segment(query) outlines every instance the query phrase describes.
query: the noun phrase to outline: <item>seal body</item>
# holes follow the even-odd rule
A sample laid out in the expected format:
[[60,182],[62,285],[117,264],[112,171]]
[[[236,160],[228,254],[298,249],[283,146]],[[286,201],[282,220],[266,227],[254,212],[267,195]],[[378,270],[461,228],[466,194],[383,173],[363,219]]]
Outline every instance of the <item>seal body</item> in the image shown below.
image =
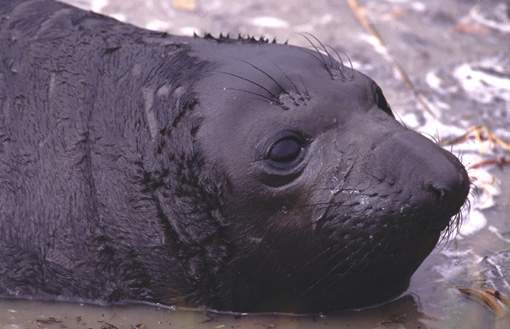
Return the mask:
[[0,11],[0,291],[1,295],[113,303],[131,300],[204,306],[235,311],[318,311],[365,306],[392,298],[405,290],[413,272],[434,247],[440,235],[460,209],[470,188],[466,171],[454,156],[396,121],[379,87],[368,77],[344,65],[325,48],[323,52],[247,38],[178,37],[142,29],[50,0],[2,0]]

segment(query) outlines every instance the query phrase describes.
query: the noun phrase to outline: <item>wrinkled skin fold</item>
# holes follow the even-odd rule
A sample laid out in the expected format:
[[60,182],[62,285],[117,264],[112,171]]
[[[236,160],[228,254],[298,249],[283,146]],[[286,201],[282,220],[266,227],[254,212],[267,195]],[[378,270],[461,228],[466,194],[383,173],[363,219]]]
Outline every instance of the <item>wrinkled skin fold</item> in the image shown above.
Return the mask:
[[379,87],[368,77],[342,64],[334,54],[315,51],[321,43],[311,37],[312,50],[248,38],[179,37],[145,30],[50,0],[2,0],[0,8],[0,295],[113,303],[130,300],[192,305],[238,311],[324,311],[365,306],[391,299],[406,290],[411,275],[435,246],[442,231],[452,225],[469,192],[469,179],[463,166],[453,155],[397,122]]

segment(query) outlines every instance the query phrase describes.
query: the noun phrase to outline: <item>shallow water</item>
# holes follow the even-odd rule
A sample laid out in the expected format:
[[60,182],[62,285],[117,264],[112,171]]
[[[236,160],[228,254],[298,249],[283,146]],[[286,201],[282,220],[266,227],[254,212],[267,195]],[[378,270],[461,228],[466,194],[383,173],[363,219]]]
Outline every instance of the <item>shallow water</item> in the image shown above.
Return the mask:
[[337,316],[322,316],[260,315],[246,315],[242,316],[220,315],[199,311],[187,311],[181,310],[175,311],[154,307],[131,306],[127,307],[98,307],[79,305],[20,301],[0,302],[0,308],[4,311],[0,316],[0,323],[4,323],[3,329],[32,328],[105,328],[109,329],[120,328],[209,328],[255,328],[260,329],[281,328],[374,328],[381,325],[385,328],[398,328],[403,324],[415,328],[420,325],[420,317],[416,312],[416,305],[408,298],[394,304],[364,312],[355,312],[347,313]]
[[1,329],[38,328],[93,328],[104,329],[127,328],[155,328],[198,328],[242,328],[246,329],[257,328],[308,328],[312,329],[323,328],[441,328],[449,327],[476,328],[487,327],[487,324],[505,324],[507,319],[503,318],[496,321],[490,312],[472,304],[461,301],[456,311],[449,314],[447,318],[442,318],[420,311],[419,306],[413,297],[407,296],[389,304],[368,310],[343,312],[339,314],[325,316],[321,315],[272,315],[268,314],[232,315],[220,315],[204,311],[179,310],[175,311],[163,308],[143,306],[105,307],[60,303],[48,303],[25,301],[6,301],[0,302],[1,313],[0,317]]
[[[133,1],[113,0],[67,0],[67,2],[149,28],[163,30],[177,34],[233,32],[267,35],[296,44],[307,45],[295,32],[312,32],[327,43],[348,54],[356,68],[373,77],[382,87],[397,116],[407,125],[437,139],[448,140],[463,135],[470,126],[483,125],[505,140],[510,141],[510,33],[509,2],[493,0],[480,1],[462,0],[440,1],[377,0],[359,1],[385,41],[383,46],[361,27],[344,1],[318,0],[312,3],[304,0],[263,1],[259,0],[240,1],[212,0],[199,2],[197,7],[189,10],[175,10],[170,0]],[[176,310],[154,306],[128,306],[102,307],[87,305],[14,300],[0,300],[0,329],[41,328],[271,328],[510,328],[510,315],[497,316],[479,301],[471,299],[460,293],[457,288],[493,288],[510,295],[510,167],[489,165],[496,159],[510,156],[509,150],[471,134],[469,138],[447,147],[460,156],[469,170],[474,186],[470,201],[471,209],[464,212],[463,225],[425,261],[413,277],[410,288],[404,297],[389,304],[362,311],[354,311],[325,316],[251,315],[236,316],[214,314],[206,311]],[[427,111],[394,67],[395,60],[405,69],[415,88],[426,101]]]

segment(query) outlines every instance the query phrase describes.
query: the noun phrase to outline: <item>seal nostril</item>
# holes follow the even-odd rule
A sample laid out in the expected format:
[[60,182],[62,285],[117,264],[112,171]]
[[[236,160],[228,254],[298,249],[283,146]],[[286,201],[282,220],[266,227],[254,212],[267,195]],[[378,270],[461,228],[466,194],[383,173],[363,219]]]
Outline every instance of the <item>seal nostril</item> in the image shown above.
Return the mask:
[[445,214],[452,215],[458,212],[465,200],[469,189],[469,182],[466,173],[461,173],[459,174],[453,174],[447,177],[450,179],[444,179],[439,182],[428,181],[424,183],[424,190],[429,193],[429,197],[437,202],[437,210]]

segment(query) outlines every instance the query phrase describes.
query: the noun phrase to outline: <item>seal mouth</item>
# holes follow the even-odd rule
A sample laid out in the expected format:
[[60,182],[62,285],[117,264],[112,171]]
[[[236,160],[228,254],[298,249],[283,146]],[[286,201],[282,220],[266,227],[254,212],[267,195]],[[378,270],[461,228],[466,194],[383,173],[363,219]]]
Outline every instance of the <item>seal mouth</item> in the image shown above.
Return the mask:
[[[290,239],[287,231],[266,238],[263,248],[237,267],[243,272],[237,276],[243,278],[236,287],[237,293],[241,295],[237,300],[245,300],[248,293],[257,302],[247,306],[239,304],[234,307],[246,311],[264,312],[271,311],[299,312],[300,313],[333,311],[365,307],[381,303],[396,297],[408,288],[410,277],[435,246],[441,235],[442,230],[448,226],[448,219],[436,220],[447,224],[440,227],[427,227],[425,218],[381,217],[370,219],[380,224],[361,226],[353,226],[342,230],[337,227],[325,226],[308,233],[301,232]],[[262,282],[254,291],[246,291],[251,284]],[[339,222],[344,221],[339,215],[330,219],[329,222]],[[389,224],[399,222],[399,226]],[[257,259],[255,267],[253,259]],[[297,246],[296,239],[300,241]]]
[[456,205],[436,208],[426,211],[418,207],[402,207],[396,211],[391,211],[381,216],[375,216],[369,211],[363,216],[358,216],[355,222],[350,221],[344,216],[341,208],[330,208],[321,224],[314,233],[317,241],[322,241],[321,250],[335,250],[325,257],[331,261],[315,266],[321,270],[315,273],[316,280],[304,290],[303,305],[307,310],[332,311],[348,308],[359,308],[381,303],[396,297],[407,289],[411,276],[434,248],[440,239],[448,237],[454,228],[458,227],[462,220],[463,210],[470,205],[464,203],[469,192],[469,186],[456,196],[459,201]]

